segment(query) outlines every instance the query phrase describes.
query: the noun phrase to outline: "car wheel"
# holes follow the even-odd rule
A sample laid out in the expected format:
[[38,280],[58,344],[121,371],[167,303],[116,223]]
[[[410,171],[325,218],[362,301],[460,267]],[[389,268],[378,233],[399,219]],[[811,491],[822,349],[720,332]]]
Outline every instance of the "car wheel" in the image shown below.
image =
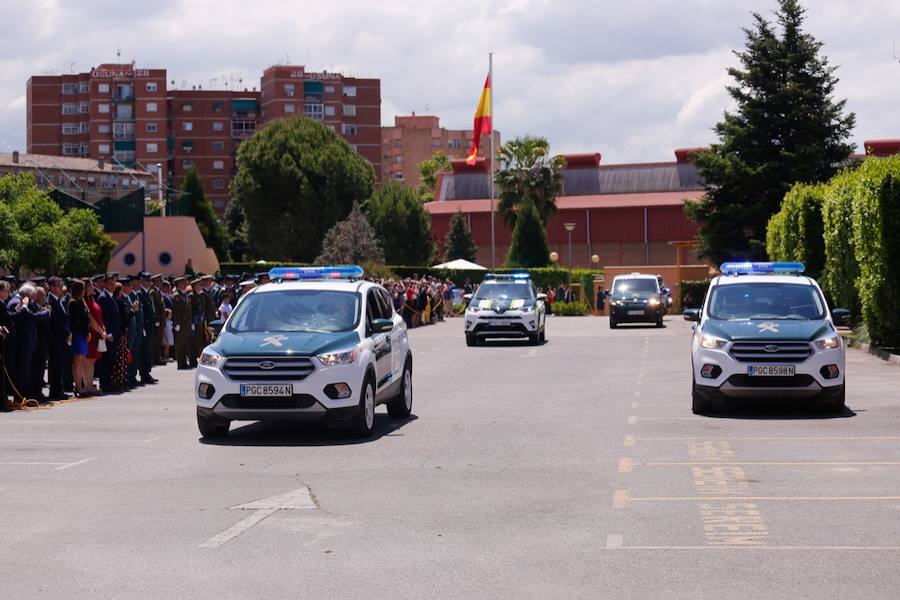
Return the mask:
[[374,425],[375,397],[375,391],[373,382],[370,376],[365,381],[360,397],[359,405],[357,413],[353,419],[351,427],[354,435],[362,438],[369,437],[372,433]]
[[539,333],[535,333],[533,334],[529,334],[528,336],[529,344],[532,345],[539,345],[540,343],[540,335]]
[[198,411],[197,418],[198,427],[201,434],[204,438],[223,438],[227,436],[230,428],[230,421],[213,417],[202,416]]
[[827,402],[822,404],[822,406],[828,413],[835,414],[840,414],[844,412],[846,407],[846,400],[845,398],[846,382],[841,387],[839,394]]
[[694,380],[692,374],[691,392],[692,390],[692,412],[695,414],[701,415],[709,413],[712,408],[711,402],[704,396],[700,393]]
[[617,323],[615,319],[611,316],[609,320],[609,325],[610,329],[616,329],[618,324]]
[[539,344],[543,345],[546,341],[546,333],[545,329],[541,329],[539,336]]
[[663,315],[664,314],[660,313],[657,318],[656,325],[657,328],[661,328],[664,324],[663,319]]
[[403,371],[401,383],[401,388],[397,396],[387,403],[387,407],[389,416],[396,419],[408,417],[411,413],[413,398],[412,369],[411,359],[407,358]]
[[477,345],[477,337],[473,334],[466,334],[466,345],[471,347]]

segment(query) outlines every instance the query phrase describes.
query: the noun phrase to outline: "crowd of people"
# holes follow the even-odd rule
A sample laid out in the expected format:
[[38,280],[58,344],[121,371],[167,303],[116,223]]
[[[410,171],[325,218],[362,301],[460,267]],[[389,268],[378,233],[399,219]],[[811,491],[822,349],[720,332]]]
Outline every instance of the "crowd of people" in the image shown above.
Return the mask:
[[158,383],[152,374],[153,367],[176,361],[178,369],[195,369],[201,351],[213,336],[208,324],[228,315],[242,292],[268,279],[265,273],[239,283],[236,277],[226,276],[217,281],[211,276],[167,278],[144,272],[134,276],[119,277],[114,272],[83,279],[36,277],[21,283],[12,276],[0,278],[0,408],[10,409],[23,408],[71,398],[121,393],[138,387]]
[[451,309],[454,300],[453,291],[455,286],[451,280],[427,276],[418,277],[415,273],[412,277],[403,279],[383,279],[378,281],[391,295],[395,311],[403,317],[407,327],[412,328],[443,321],[445,316]]

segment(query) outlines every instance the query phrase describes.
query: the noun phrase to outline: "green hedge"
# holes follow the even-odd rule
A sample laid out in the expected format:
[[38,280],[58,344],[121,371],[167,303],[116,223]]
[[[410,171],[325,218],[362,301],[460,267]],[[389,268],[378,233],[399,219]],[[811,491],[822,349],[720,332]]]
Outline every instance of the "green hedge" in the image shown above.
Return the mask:
[[679,287],[681,295],[681,305],[684,309],[689,308],[698,308],[702,306],[704,300],[710,284],[710,279],[704,280],[682,280]]
[[554,316],[584,316],[592,313],[591,308],[587,303],[581,302],[566,303],[560,302],[554,302],[552,308]]
[[860,272],[857,281],[863,316],[874,344],[884,346],[900,346],[900,155],[889,158],[866,159],[856,173],[856,182],[852,207],[853,245]]
[[853,245],[853,227],[852,210],[856,177],[855,172],[847,171],[834,177],[826,190],[823,207],[825,263],[823,276],[819,282],[825,293],[831,300],[835,306],[850,309],[852,319],[858,320],[860,316],[859,295],[856,288],[859,271]]
[[802,261],[806,267],[806,274],[816,279],[820,277],[824,268],[825,260],[822,207],[828,186],[801,184],[794,185],[784,198],[779,212],[772,216],[768,224],[766,243],[770,260],[779,261]]

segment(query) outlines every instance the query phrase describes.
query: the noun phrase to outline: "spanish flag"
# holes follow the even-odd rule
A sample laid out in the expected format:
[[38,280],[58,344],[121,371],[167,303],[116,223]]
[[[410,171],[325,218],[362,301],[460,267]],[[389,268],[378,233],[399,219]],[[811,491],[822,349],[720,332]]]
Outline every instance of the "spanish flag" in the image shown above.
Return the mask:
[[490,75],[488,75],[475,113],[473,129],[474,134],[473,143],[466,161],[467,164],[472,165],[476,164],[480,140],[482,134],[492,135],[492,117],[491,84]]

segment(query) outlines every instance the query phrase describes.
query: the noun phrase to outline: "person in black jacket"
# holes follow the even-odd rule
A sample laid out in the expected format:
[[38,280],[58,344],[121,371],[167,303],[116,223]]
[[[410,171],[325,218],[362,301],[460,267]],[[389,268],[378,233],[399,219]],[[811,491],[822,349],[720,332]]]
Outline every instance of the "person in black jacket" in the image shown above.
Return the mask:
[[36,316],[35,322],[36,334],[36,349],[32,358],[29,391],[28,396],[42,403],[49,403],[49,398],[43,395],[44,378],[48,363],[50,330],[50,308],[47,302],[47,293],[43,287],[37,286],[30,308]]
[[42,318],[49,318],[48,314],[32,305],[35,294],[35,286],[30,283],[24,283],[19,289],[18,293],[9,300],[7,308],[12,314],[12,319],[15,326],[16,343],[15,358],[15,367],[13,377],[16,388],[23,398],[29,398],[32,391],[32,363],[38,346],[36,321]]
[[100,360],[99,377],[101,390],[105,393],[116,393],[122,390],[112,385],[113,370],[117,357],[121,332],[120,325],[121,321],[118,303],[113,297],[113,293],[117,284],[117,274],[113,273],[104,276],[102,282],[97,284],[97,302],[100,306],[106,331],[112,338],[107,344],[107,349]]
[[49,281],[50,295],[49,293],[50,319],[49,324],[50,328],[49,343],[48,372],[49,398],[53,400],[60,400],[69,398],[64,389],[64,377],[65,365],[70,361],[72,335],[70,329],[67,308],[63,303],[63,280],[57,277],[53,277]]
[[139,274],[140,280],[140,286],[137,291],[143,315],[143,334],[141,341],[140,362],[139,367],[142,384],[154,384],[158,382],[150,373],[154,362],[153,343],[159,323],[157,317],[153,300],[150,294],[151,280],[150,273],[143,272]]
[[14,327],[11,316],[7,310],[6,305],[10,297],[10,282],[0,279],[0,347],[0,394],[0,411],[9,408],[8,403],[11,390],[8,379],[11,374],[12,358],[14,354]]
[[71,299],[68,306],[69,324],[72,336],[73,370],[74,387],[76,395],[91,395],[93,382],[87,379],[87,366],[86,359],[88,352],[88,341],[90,333],[89,324],[89,314],[84,301],[85,286],[83,282],[77,280],[72,284]]

